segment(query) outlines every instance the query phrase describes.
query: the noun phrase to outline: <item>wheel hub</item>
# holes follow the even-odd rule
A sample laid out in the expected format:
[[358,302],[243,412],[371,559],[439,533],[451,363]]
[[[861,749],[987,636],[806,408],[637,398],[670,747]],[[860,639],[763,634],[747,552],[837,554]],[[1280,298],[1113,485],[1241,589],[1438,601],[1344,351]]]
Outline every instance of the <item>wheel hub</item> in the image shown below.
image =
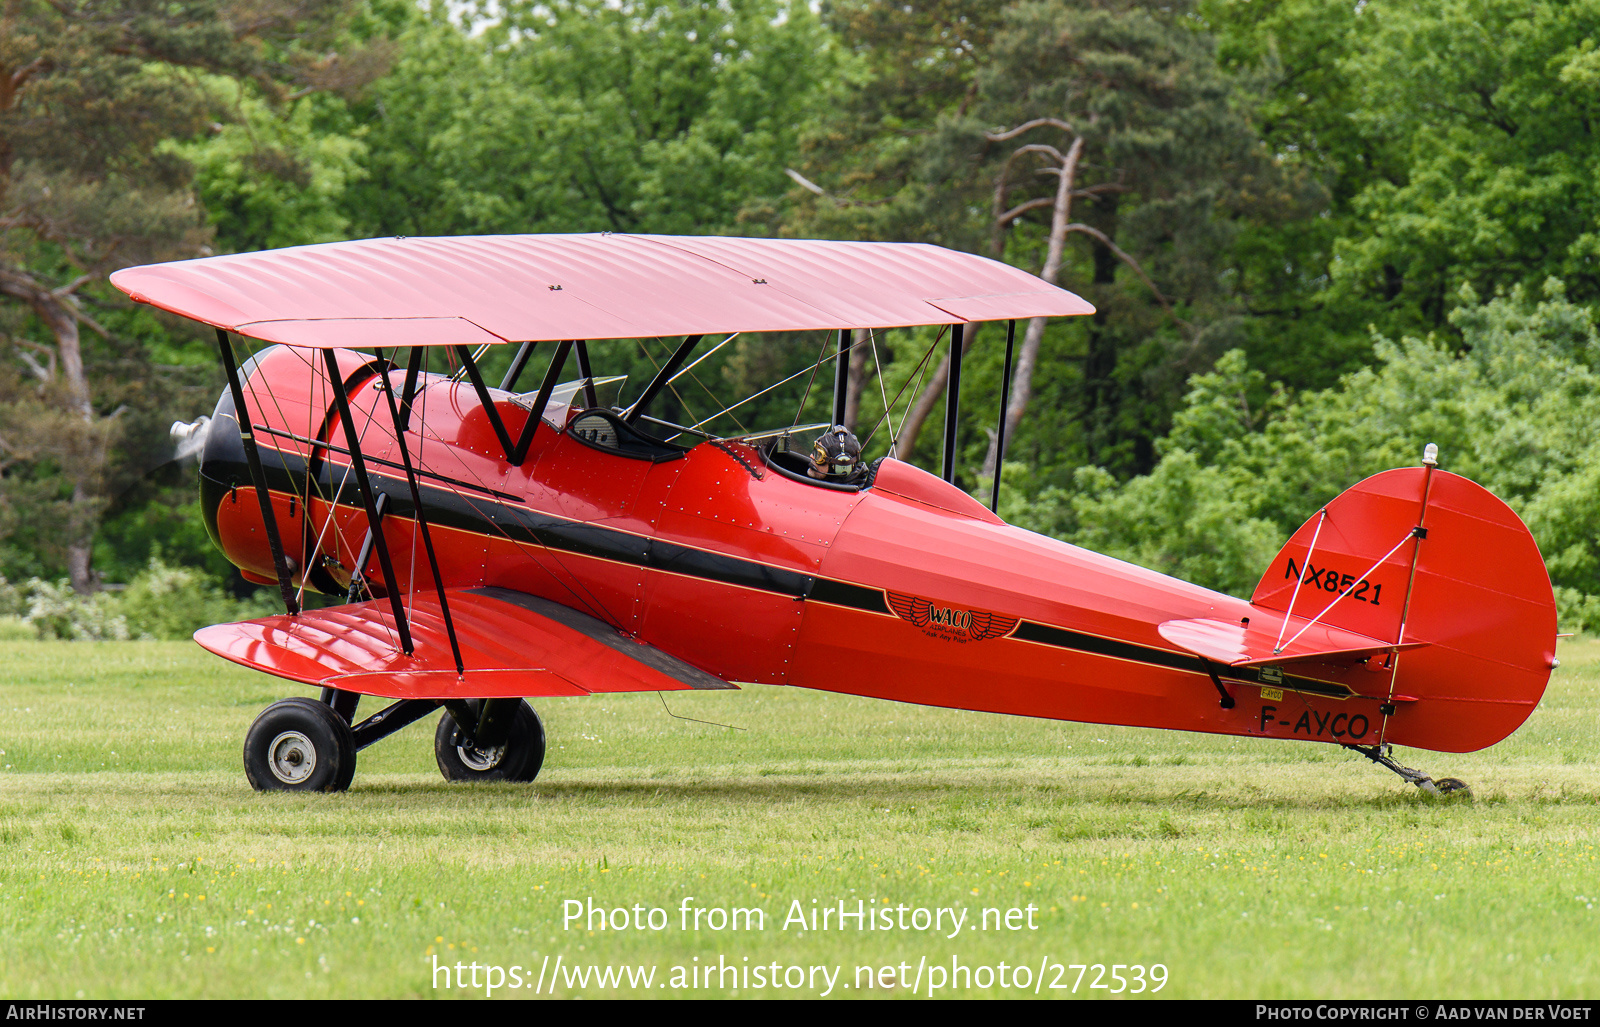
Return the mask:
[[307,779],[315,770],[317,763],[316,750],[307,736],[299,731],[285,731],[276,736],[269,747],[269,770],[281,782],[288,785],[295,785]]
[[457,746],[457,752],[463,764],[475,771],[484,772],[494,769],[503,759],[505,752],[505,745],[485,749],[474,746]]

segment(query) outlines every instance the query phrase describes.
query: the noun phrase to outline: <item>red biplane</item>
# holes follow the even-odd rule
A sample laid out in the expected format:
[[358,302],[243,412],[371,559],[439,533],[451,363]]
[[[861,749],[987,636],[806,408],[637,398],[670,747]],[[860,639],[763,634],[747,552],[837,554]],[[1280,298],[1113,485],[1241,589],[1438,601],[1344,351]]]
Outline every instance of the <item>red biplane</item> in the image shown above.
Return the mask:
[[[1393,743],[1461,753],[1497,743],[1529,717],[1555,664],[1555,605],[1543,562],[1531,536],[1511,509],[1471,481],[1438,469],[1431,448],[1422,466],[1381,472],[1340,494],[1290,538],[1246,602],[1011,526],[952,483],[964,325],[1007,320],[1007,369],[1016,319],[1092,313],[1084,300],[999,262],[927,245],[606,234],[369,240],[124,269],[111,280],[135,299],[215,327],[228,383],[209,425],[200,456],[203,509],[214,541],[250,580],[279,587],[285,614],[200,630],[198,643],[226,659],[323,690],[269,705],[247,733],[245,771],[256,789],[346,789],[360,749],[443,707],[434,745],[449,780],[533,780],[544,759],[545,733],[526,697],[737,687],[734,682],[795,686],[994,713],[1343,744],[1431,791],[1451,788],[1390,758]],[[794,427],[732,437],[652,416],[652,407],[710,334],[807,330],[837,332],[833,423],[842,423],[851,330],[945,325],[951,341],[942,478],[887,456],[854,481],[816,477]],[[601,403],[589,340],[684,337],[631,403]],[[498,389],[483,380],[483,346],[520,344]],[[551,353],[537,389],[516,388],[536,349]],[[238,366],[229,333],[271,344]],[[424,358],[437,346],[450,350],[453,373],[428,373]],[[349,601],[313,611],[300,608],[306,588]],[[362,694],[395,701],[356,723]]]

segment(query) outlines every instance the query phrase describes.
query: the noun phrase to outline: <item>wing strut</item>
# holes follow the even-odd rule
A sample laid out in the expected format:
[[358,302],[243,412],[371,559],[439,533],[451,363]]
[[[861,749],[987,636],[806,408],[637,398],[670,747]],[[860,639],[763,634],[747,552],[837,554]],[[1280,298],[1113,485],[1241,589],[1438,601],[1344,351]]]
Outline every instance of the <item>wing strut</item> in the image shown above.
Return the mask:
[[1011,378],[1016,320],[1011,318],[1007,325],[1006,347],[1002,377],[1002,390],[995,444],[995,467],[991,495],[991,511],[997,513],[1001,479],[1003,471],[1006,417],[1010,399]]
[[[265,474],[253,436],[253,425],[245,399],[228,332],[218,327],[217,334],[220,353],[234,403],[242,443],[263,517],[265,530],[280,590],[287,612],[291,615],[299,613],[300,607],[295,598],[286,558],[272,506]],[[330,355],[330,372],[335,381],[339,380],[338,370]]]
[[375,494],[366,470],[357,435],[351,416],[348,398],[334,349],[324,349],[324,353],[331,387],[361,493],[369,526],[377,549],[387,592],[403,651],[408,655],[413,654],[414,648],[399,591],[387,542],[379,527],[380,518],[376,507]]
[[960,382],[965,324],[957,323],[952,325],[949,373],[947,388],[944,433],[942,478],[947,482],[953,482],[955,459],[955,449],[959,415]]
[[[422,537],[427,557],[438,595],[441,613],[458,675],[464,673],[464,665],[456,632],[449,608],[444,586],[419,490],[417,479],[410,460],[400,411],[396,405],[388,376],[380,378],[395,430],[396,438],[413,504],[417,525]],[[382,351],[375,349],[375,356],[382,362]]]

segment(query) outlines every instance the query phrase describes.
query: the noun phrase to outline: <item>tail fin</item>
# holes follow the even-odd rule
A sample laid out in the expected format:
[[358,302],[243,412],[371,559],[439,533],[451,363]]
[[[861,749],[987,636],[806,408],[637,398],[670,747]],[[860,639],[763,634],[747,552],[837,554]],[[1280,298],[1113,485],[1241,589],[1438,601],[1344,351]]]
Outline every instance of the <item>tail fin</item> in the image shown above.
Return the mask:
[[1265,572],[1251,600],[1262,612],[1251,633],[1269,625],[1283,640],[1273,644],[1288,660],[1297,658],[1285,643],[1311,621],[1318,627],[1365,636],[1394,648],[1358,693],[1388,698],[1382,741],[1462,753],[1496,743],[1520,726],[1540,700],[1554,662],[1556,615],[1551,585],[1536,543],[1517,515],[1493,494],[1465,478],[1426,466],[1385,471],[1346,490],[1295,532]]

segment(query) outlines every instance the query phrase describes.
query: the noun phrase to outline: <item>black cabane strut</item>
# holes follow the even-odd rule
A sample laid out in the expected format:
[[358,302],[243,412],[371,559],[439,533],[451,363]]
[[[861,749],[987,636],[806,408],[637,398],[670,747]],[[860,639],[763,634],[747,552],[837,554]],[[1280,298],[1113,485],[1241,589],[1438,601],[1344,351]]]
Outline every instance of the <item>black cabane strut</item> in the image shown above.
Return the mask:
[[426,347],[412,346],[399,409],[402,426],[409,427],[412,405],[416,395],[418,379],[422,368],[426,351]]
[[1007,322],[1006,348],[1001,383],[1001,396],[995,443],[995,467],[991,493],[991,511],[997,513],[1005,450],[1005,430],[1010,397],[1016,321],[1012,319]]
[[842,327],[839,331],[836,358],[831,427],[845,425],[845,419],[849,372],[850,352],[852,347],[852,330]]
[[514,456],[516,448],[482,377],[481,371],[472,357],[469,347],[461,345],[455,347],[457,353],[503,450],[508,461],[515,463]]
[[521,434],[509,461],[515,466],[520,466],[525,460],[537,427],[542,420],[542,414],[552,395],[574,343],[570,340],[560,342],[552,358]]
[[522,343],[514,356],[510,365],[499,387],[502,392],[514,392],[516,383],[530,358],[535,342],[527,341]]
[[584,383],[585,408],[593,408],[598,406],[598,402],[586,340],[576,340],[574,344],[576,352],[579,371]]
[[622,421],[631,426],[638,420],[645,410],[661,391],[666,387],[670,380],[688,357],[703,339],[703,335],[692,335],[685,338],[648,384],[639,398],[622,415]]
[[[364,570],[371,558],[375,537],[374,530],[370,527],[356,556],[354,569],[347,592],[346,603],[356,603],[362,591],[367,591],[370,597],[370,590],[366,587]],[[379,493],[375,506],[380,525],[383,517],[388,513],[389,497],[387,493]]]

